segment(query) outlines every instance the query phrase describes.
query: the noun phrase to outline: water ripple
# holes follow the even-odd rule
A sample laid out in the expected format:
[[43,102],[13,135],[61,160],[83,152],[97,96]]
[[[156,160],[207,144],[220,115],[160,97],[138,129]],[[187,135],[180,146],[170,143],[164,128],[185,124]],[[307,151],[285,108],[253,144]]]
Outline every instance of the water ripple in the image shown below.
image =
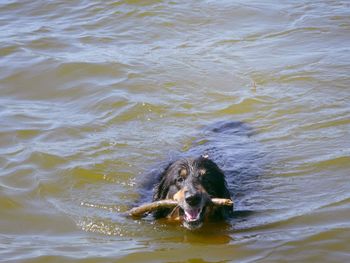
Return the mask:
[[[348,40],[350,26],[348,1],[289,2],[205,1],[130,0],[110,1],[27,1],[5,0],[0,2],[0,166],[0,223],[0,242],[3,246],[0,257],[6,261],[21,262],[71,261],[91,262],[120,261],[195,261],[278,262],[282,260],[324,262],[334,261],[345,262],[348,255],[349,179],[349,74],[350,67]],[[211,141],[201,132],[204,127],[225,120],[243,121],[253,129],[250,136],[225,138],[219,143],[220,149],[216,154],[232,153],[231,157],[218,161],[227,174],[239,174],[241,179],[228,177],[229,187],[235,191],[236,217],[227,224],[210,224],[201,231],[193,233],[162,221],[154,222],[150,216],[140,220],[132,220],[121,215],[140,197],[138,182],[151,167],[157,168],[177,154],[197,154],[190,146],[199,141],[204,145]]]

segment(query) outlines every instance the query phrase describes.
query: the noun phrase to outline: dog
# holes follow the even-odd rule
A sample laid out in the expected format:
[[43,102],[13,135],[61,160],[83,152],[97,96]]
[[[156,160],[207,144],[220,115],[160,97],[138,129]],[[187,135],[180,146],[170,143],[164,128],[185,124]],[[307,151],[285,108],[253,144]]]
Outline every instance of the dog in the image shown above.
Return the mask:
[[[256,132],[246,123],[238,121],[221,121],[202,128],[197,138],[187,151],[169,154],[170,160],[165,160],[157,164],[141,177],[138,190],[139,197],[135,204],[147,203],[167,199],[177,200],[178,205],[175,209],[167,208],[162,208],[153,212],[153,218],[158,219],[164,218],[168,221],[181,222],[184,227],[192,230],[199,229],[204,223],[209,221],[214,222],[234,219],[242,208],[242,201],[245,195],[254,190],[257,186],[258,182],[257,178],[263,173],[264,159],[259,145],[251,138]],[[233,207],[225,206],[212,206],[210,198],[224,198],[234,200],[238,209],[233,213]]]
[[168,165],[160,176],[158,184],[154,187],[153,201],[157,201],[165,199],[172,199],[178,201],[178,206],[174,209],[163,208],[154,212],[154,217],[158,219],[161,218],[167,218],[171,220],[177,220],[181,222],[185,228],[192,230],[200,228],[205,221],[225,219],[232,216],[233,212],[232,207],[222,206],[218,207],[211,204],[211,198],[222,198],[231,199],[230,193],[228,189],[223,171],[218,166],[214,161],[210,160],[208,156],[204,155],[196,158],[186,158],[178,160]]

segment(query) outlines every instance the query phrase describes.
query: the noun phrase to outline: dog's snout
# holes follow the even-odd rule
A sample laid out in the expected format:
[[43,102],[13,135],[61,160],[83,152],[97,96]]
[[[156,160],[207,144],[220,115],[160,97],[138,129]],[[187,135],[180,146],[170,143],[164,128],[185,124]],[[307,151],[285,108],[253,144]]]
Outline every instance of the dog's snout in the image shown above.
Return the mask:
[[185,195],[185,200],[189,205],[194,206],[198,205],[200,203],[201,199],[201,194],[199,193],[194,193],[186,192]]

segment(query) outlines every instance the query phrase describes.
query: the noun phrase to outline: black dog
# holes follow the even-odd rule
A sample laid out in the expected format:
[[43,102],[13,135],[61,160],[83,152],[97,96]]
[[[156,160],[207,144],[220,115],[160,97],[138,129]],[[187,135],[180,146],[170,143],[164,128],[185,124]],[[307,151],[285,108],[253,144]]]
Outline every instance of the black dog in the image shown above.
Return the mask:
[[216,221],[229,218],[233,216],[232,208],[223,206],[212,206],[210,200],[212,198],[233,198],[236,207],[240,209],[246,209],[242,203],[245,195],[251,191],[255,192],[256,179],[261,173],[262,160],[259,148],[251,138],[254,134],[250,126],[242,122],[223,121],[204,128],[188,152],[176,153],[176,157],[172,157],[172,162],[165,165],[159,164],[142,178],[139,203],[150,202],[151,191],[153,190],[153,201],[168,199],[178,200],[179,205],[174,209],[163,208],[153,213],[155,218],[166,218],[180,221],[187,229],[195,229],[201,227],[204,221]]
[[187,229],[195,229],[201,227],[205,220],[218,219],[223,219],[232,215],[232,207],[216,207],[211,205],[210,198],[224,198],[231,199],[230,194],[227,188],[224,174],[216,164],[205,155],[195,159],[189,158],[179,160],[169,165],[161,175],[159,184],[155,188],[153,201],[165,199],[173,199],[178,201],[179,205],[175,210],[167,209],[158,210],[155,214],[156,218],[168,217],[167,218],[180,220]]

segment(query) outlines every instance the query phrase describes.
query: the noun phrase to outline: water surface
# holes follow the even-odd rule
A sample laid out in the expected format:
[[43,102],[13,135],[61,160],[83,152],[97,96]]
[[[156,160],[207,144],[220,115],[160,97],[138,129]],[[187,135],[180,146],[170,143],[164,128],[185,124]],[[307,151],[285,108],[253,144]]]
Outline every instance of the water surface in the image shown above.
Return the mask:
[[[0,7],[0,259],[5,262],[282,262],[347,262],[350,257],[350,92],[350,5],[348,1],[165,1],[160,0],[88,1],[36,1],[2,0]],[[177,152],[187,151],[192,143],[198,140],[204,127],[223,120],[245,122],[254,128],[254,134],[244,141],[236,153],[243,157],[223,164],[224,168],[243,172],[259,171],[259,176],[242,181],[236,199],[237,218],[223,225],[208,224],[202,231],[192,233],[179,226],[150,220],[131,220],[120,215],[139,197],[138,182],[148,170]]]

